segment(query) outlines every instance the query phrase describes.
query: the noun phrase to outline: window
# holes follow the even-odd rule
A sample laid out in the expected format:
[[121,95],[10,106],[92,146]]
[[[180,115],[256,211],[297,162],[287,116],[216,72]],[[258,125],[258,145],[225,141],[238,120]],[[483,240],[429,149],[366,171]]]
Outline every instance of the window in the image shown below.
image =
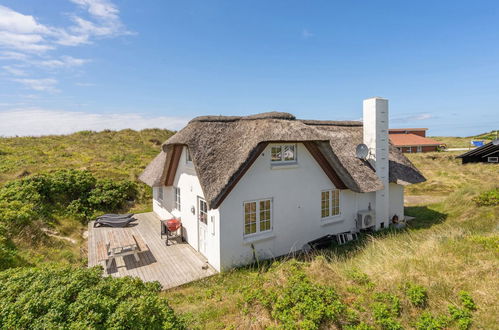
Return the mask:
[[199,221],[207,225],[208,218],[207,215],[208,210],[206,201],[199,199],[199,211],[198,215]]
[[297,161],[296,154],[296,148],[297,150],[296,144],[286,144],[282,145],[275,145],[271,147],[271,161],[273,164],[286,163],[294,163]]
[[340,190],[335,189],[331,190],[321,191],[321,218],[326,218],[339,215],[340,213]]
[[191,163],[192,161],[191,153],[190,152],[188,147],[186,147],[186,163]]
[[488,157],[488,162],[492,163],[496,163],[499,162],[499,157]]
[[412,153],[412,147],[408,147],[407,150],[408,153]]
[[272,228],[272,204],[271,199],[264,199],[266,200],[253,201],[244,203],[244,235],[247,235],[261,232],[270,231]]
[[158,190],[158,200],[163,201],[163,187],[159,187]]
[[176,187],[174,187],[175,207],[178,211],[181,211],[181,195],[180,188]]
[[418,153],[422,152],[422,146],[417,146],[417,151]]
[[215,216],[211,216],[210,218],[211,226],[211,235],[215,235]]

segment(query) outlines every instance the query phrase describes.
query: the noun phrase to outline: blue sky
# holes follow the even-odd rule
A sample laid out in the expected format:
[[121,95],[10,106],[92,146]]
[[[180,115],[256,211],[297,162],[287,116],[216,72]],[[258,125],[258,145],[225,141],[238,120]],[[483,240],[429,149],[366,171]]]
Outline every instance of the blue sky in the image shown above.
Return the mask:
[[467,136],[499,128],[499,1],[194,1],[24,0],[0,0],[0,135],[34,135],[69,132],[84,129],[165,127],[178,130],[192,117],[205,114],[243,115],[273,110],[290,112],[301,118],[345,120],[362,118],[362,99],[380,95],[390,100],[391,127],[428,127],[430,135]]

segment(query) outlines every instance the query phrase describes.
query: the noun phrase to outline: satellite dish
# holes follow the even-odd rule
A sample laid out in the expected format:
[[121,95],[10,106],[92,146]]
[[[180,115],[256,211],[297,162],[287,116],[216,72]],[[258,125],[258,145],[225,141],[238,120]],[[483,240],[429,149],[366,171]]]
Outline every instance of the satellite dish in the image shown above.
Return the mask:
[[497,140],[493,140],[492,143],[494,145],[499,145],[499,139],[495,139]]
[[356,157],[360,159],[366,159],[369,153],[369,149],[366,144],[358,144],[356,148]]

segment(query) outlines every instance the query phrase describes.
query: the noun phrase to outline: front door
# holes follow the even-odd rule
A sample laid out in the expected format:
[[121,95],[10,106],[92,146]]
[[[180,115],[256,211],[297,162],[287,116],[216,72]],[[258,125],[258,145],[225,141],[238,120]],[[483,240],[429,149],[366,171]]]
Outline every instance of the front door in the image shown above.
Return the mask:
[[198,197],[198,246],[199,252],[206,256],[207,242],[207,230],[208,232],[207,226],[208,212],[207,205],[206,201]]

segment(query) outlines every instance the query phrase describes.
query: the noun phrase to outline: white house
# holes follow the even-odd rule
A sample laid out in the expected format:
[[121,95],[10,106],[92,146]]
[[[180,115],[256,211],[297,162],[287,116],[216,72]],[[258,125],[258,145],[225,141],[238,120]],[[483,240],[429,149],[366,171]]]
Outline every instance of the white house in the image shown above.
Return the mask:
[[[148,166],[139,179],[153,187],[153,210],[161,219],[180,218],[183,226],[183,238],[194,248],[205,256],[210,264],[219,271],[252,262],[257,258],[261,259],[274,257],[300,250],[309,242],[325,235],[359,231],[367,228],[378,229],[387,227],[395,216],[402,220],[404,216],[403,200],[404,185],[426,181],[421,174],[402,153],[388,143],[388,100],[380,98],[372,98],[364,101],[364,122],[298,120],[291,114],[274,112],[242,117],[208,116],[195,118],[185,127],[163,144],[162,151]],[[366,158],[356,152],[357,146],[363,143],[367,146]]]

